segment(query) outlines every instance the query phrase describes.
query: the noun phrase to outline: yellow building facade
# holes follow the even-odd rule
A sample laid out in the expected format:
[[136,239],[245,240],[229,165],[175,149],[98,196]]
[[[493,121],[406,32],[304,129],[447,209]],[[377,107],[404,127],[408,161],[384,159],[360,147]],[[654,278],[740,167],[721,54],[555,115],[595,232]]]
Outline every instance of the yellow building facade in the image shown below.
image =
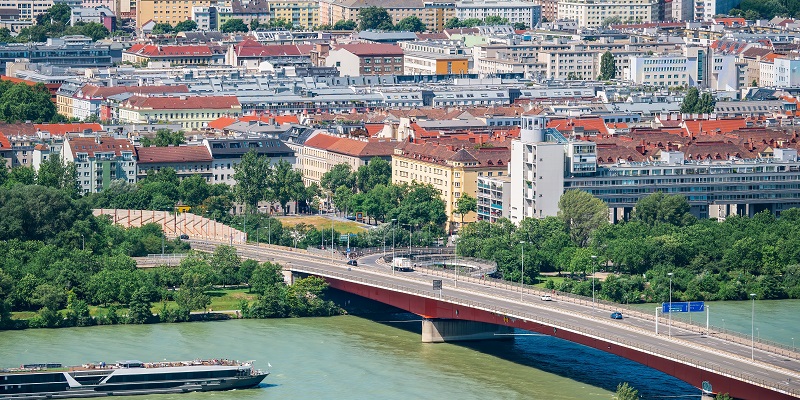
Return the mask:
[[375,6],[384,8],[392,18],[392,23],[396,24],[405,18],[412,16],[419,18],[424,23],[428,30],[437,31],[442,31],[447,21],[455,17],[455,2],[427,2],[419,0],[388,0],[381,2],[365,2],[361,0],[319,0],[319,24],[326,25],[332,25],[341,20],[347,20],[358,21],[358,14],[361,8]]
[[168,23],[174,26],[183,21],[191,19],[192,11],[192,7],[208,7],[212,3],[208,0],[139,0],[136,9],[136,28],[140,28],[146,23],[151,20],[157,23]]
[[[445,210],[448,217],[448,230],[458,230],[462,217],[455,213],[458,199],[465,194],[477,199],[477,181],[479,176],[506,176],[510,154],[510,149],[501,147],[474,149],[473,144],[466,142],[470,147],[458,148],[428,143],[424,144],[406,143],[397,146],[392,157],[392,182],[396,184],[413,183],[429,184],[439,191],[446,206]],[[475,221],[477,217],[476,212],[471,212],[463,218],[465,223]]]

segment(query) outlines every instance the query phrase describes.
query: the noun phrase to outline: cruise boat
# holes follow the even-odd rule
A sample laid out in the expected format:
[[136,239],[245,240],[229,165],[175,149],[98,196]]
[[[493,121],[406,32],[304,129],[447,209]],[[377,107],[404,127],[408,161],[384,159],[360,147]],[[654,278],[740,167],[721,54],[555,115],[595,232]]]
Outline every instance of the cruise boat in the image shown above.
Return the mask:
[[113,364],[95,363],[72,367],[65,367],[55,363],[22,365],[18,368],[0,369],[0,400],[83,398],[110,396],[231,390],[256,387],[270,373],[253,368],[252,362],[241,362],[223,359],[176,362],[164,362],[146,363],[139,361],[121,361]]

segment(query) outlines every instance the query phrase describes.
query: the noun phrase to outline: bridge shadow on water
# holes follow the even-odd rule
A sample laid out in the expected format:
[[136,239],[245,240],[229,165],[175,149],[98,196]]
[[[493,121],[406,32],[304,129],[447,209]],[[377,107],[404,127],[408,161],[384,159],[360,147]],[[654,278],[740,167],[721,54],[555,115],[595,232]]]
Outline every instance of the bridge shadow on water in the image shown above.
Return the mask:
[[[589,385],[615,392],[618,383],[627,382],[639,391],[641,398],[646,399],[675,398],[700,398],[700,390],[674,377],[630,360],[592,348],[561,339],[518,329],[506,340],[459,342],[444,344],[458,346],[490,356],[514,363],[522,367],[531,368],[564,377]],[[351,314],[367,320],[409,332],[421,336],[421,320],[419,316],[391,306],[347,293],[331,290],[328,296]]]

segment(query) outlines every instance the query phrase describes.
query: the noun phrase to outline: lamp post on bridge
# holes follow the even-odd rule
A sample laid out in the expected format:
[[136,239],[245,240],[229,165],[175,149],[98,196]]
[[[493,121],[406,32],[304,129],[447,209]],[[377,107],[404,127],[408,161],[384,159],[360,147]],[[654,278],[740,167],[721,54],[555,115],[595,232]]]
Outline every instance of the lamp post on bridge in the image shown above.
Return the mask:
[[668,273],[668,274],[670,282],[669,293],[669,305],[668,309],[669,313],[669,330],[668,328],[669,333],[669,337],[671,337],[672,317],[671,318],[672,312],[672,278],[673,274],[672,272]]
[[395,252],[395,223],[398,219],[393,219],[391,220],[392,228],[392,261],[390,265],[392,272],[393,276],[394,274],[394,270],[395,270],[394,266]]
[[520,294],[520,298],[521,302],[523,300],[524,288],[524,247],[525,241],[520,241],[521,247],[521,275],[520,282],[521,280]]
[[752,299],[751,320],[751,360],[754,360],[754,338],[755,340],[754,331],[754,303],[756,294],[755,293],[751,293],[750,295]]
[[597,256],[595,255],[591,255],[592,261],[592,278],[591,276],[592,282],[592,307],[594,311],[596,309],[595,294],[595,263],[596,265]]

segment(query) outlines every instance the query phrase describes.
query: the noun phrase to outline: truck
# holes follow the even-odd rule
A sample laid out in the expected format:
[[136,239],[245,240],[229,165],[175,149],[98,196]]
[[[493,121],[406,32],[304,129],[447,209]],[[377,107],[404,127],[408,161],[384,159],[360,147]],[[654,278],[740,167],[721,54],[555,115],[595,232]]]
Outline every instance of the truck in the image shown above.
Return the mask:
[[394,270],[401,271],[411,271],[413,270],[411,262],[411,259],[403,257],[397,257],[392,260],[392,265]]

